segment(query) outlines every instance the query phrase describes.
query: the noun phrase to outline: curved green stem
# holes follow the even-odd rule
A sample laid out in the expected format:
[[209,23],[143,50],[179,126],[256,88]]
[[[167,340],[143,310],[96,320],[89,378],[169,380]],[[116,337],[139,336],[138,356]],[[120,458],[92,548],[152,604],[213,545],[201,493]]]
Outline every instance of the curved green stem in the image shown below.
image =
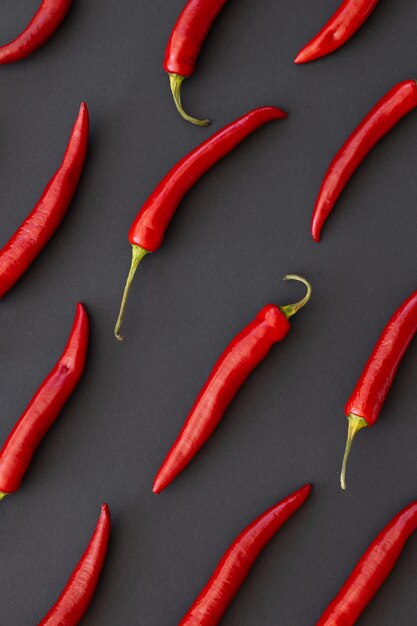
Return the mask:
[[120,342],[124,340],[124,336],[120,334],[120,331],[131,285],[137,269],[140,262],[149,251],[137,245],[132,245],[132,260],[128,276],[126,281],[118,318],[115,326],[114,333],[116,339]]
[[348,434],[344,456],[343,461],[341,475],[340,480],[342,489],[345,490],[347,485],[346,484],[346,473],[347,463],[349,456],[351,448],[352,443],[357,433],[363,428],[369,426],[365,419],[356,415],[352,413],[347,416],[348,422]]
[[311,296],[312,290],[311,284],[304,278],[298,275],[292,274],[284,276],[284,280],[294,280],[302,283],[307,287],[307,292],[303,299],[296,303],[291,304],[279,307],[281,311],[286,317],[288,319],[294,315],[307,304]]
[[0,501],[1,501],[8,495],[9,495],[8,493],[0,492]]
[[187,114],[184,110],[182,105],[181,96],[181,86],[186,77],[173,73],[169,73],[170,84],[173,97],[177,110],[183,119],[196,125],[205,127],[211,124],[210,120],[206,119],[203,120],[195,118]]

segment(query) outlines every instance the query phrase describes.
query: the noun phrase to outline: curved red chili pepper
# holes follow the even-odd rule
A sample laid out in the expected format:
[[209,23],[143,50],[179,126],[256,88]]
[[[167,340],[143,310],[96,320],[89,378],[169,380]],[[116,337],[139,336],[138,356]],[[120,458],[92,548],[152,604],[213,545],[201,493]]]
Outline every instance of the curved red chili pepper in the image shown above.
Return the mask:
[[65,215],[77,188],[84,164],[87,151],[89,120],[87,105],[83,103],[76,121],[61,165],[55,174],[49,182],[36,206],[0,251],[0,298],[5,295],[25,272],[55,232]]
[[181,116],[187,121],[200,126],[206,126],[210,124],[210,120],[200,120],[186,114],[181,104],[181,87],[183,80],[194,73],[195,65],[201,48],[214,21],[228,0],[188,0],[173,29],[165,52],[164,69],[169,74],[171,89],[176,107]]
[[155,479],[153,489],[154,493],[159,493],[172,482],[179,473],[187,466],[211,435],[221,420],[227,408],[248,376],[266,356],[274,344],[284,339],[291,328],[288,319],[308,302],[311,294],[311,285],[304,279],[295,275],[287,275],[284,280],[291,279],[300,281],[307,286],[307,295],[298,303],[281,307],[270,304],[264,307],[250,324],[243,329],[228,346],[222,354],[212,370],[208,379],[199,394],[191,410],[179,435],[164,461]]
[[71,394],[75,388],[83,372],[85,364],[89,337],[89,323],[87,313],[83,305],[78,302],[75,318],[66,347],[58,362],[41,385],[23,414],[14,427],[0,452],[0,500],[10,493],[14,492],[18,489],[36,450],[45,435],[56,419]]
[[58,600],[38,626],[77,626],[86,612],[90,604],[97,586],[106,556],[111,528],[111,519],[108,504],[102,504],[101,513],[95,529],[88,546],[70,577]]
[[300,52],[295,59],[295,63],[300,64],[309,62],[332,53],[346,43],[359,29],[371,14],[378,4],[379,0],[344,0],[339,8],[320,31]]
[[235,540],[224,554],[208,583],[178,626],[216,626],[219,622],[248,575],[254,563],[261,552],[281,527],[302,505],[310,495],[312,487],[308,484],[272,507],[250,524]]
[[15,39],[9,43],[0,47],[0,64],[5,64],[18,61],[28,56],[43,45],[50,39],[66,16],[71,6],[73,0],[43,0],[40,7],[25,30]]
[[375,424],[388,394],[399,366],[409,346],[417,331],[417,290],[400,307],[391,318],[382,333],[358,381],[356,386],[345,407],[345,413],[349,423],[346,447],[341,476],[342,489],[346,489],[345,473],[352,442],[357,432],[363,428]]
[[274,107],[263,107],[254,110],[241,117],[217,132],[177,163],[162,180],[140,210],[129,231],[128,239],[132,246],[132,261],[124,292],[119,315],[114,332],[116,337],[119,341],[123,340],[120,330],[128,295],[133,278],[140,262],[147,253],[156,251],[162,244],[163,238],[166,230],[184,196],[202,176],[206,172],[253,132],[265,124],[273,120],[286,118],[286,112]]
[[368,548],[345,583],[340,591],[319,620],[316,626],[353,626],[361,614],[376,594],[394,566],[411,534],[417,529],[417,502],[413,502],[399,513],[383,530]]
[[312,218],[311,231],[314,240],[318,242],[323,225],[352,175],[371,150],[403,117],[417,106],[417,85],[415,80],[409,80],[398,84],[382,98],[364,119],[348,139],[330,164],[324,179],[317,199]]

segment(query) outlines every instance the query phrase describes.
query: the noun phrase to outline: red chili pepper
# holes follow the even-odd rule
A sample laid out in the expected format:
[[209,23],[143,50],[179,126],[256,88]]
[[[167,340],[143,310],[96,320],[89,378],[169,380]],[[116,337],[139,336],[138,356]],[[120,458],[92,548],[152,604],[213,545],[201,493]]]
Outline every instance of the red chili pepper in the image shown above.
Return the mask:
[[76,121],[61,165],[46,187],[42,196],[33,210],[0,251],[0,298],[5,295],[25,272],[55,232],[65,215],[77,188],[84,164],[87,151],[89,120],[87,105],[83,103]]
[[316,626],[353,626],[361,614],[373,598],[390,573],[410,536],[417,528],[417,501],[405,508],[389,523],[368,548],[345,583],[340,591],[319,620]]
[[200,120],[190,116],[184,111],[181,100],[181,87],[183,80],[194,73],[197,57],[211,27],[227,0],[188,0],[173,29],[165,52],[164,69],[169,75],[171,90],[177,110],[185,120],[200,126],[207,126],[211,123],[209,119]]
[[311,294],[311,286],[305,279],[296,275],[287,275],[284,280],[298,280],[307,286],[307,295],[298,303],[280,307],[270,304],[264,307],[250,324],[243,329],[226,348],[215,365],[208,379],[199,394],[191,410],[179,435],[164,461],[156,477],[153,488],[154,493],[159,493],[172,482],[175,478],[190,462],[211,435],[221,420],[227,408],[248,376],[266,356],[274,344],[284,339],[290,329],[289,319],[308,302]]
[[247,527],[235,540],[224,554],[208,583],[178,626],[216,626],[219,622],[248,575],[254,563],[261,552],[281,527],[302,505],[310,495],[312,487],[308,484],[275,505],[260,516]]
[[313,239],[318,242],[322,228],[326,220],[347,183],[360,164],[371,150],[403,117],[417,106],[417,85],[415,80],[409,80],[398,84],[382,98],[364,119],[348,139],[332,161],[326,174],[319,193],[313,213],[311,229]]
[[37,448],[47,432],[54,422],[71,394],[75,388],[83,372],[85,365],[89,334],[89,323],[87,313],[83,305],[78,302],[75,318],[67,344],[58,362],[41,385],[23,414],[14,427],[0,452],[0,500],[10,493],[17,491],[34,455]]
[[249,135],[265,124],[276,119],[282,119],[286,117],[286,112],[274,107],[262,107],[248,113],[217,132],[177,163],[162,180],[140,210],[129,231],[128,239],[132,246],[132,261],[124,292],[119,315],[114,332],[116,337],[119,341],[123,340],[120,330],[128,295],[133,278],[140,262],[147,253],[156,251],[162,244],[163,238],[166,230],[184,196],[199,179],[205,173],[222,158],[230,152]]
[[72,4],[72,0],[43,0],[40,7],[25,30],[15,39],[9,43],[0,47],[0,64],[5,64],[18,61],[28,56],[43,45],[50,39],[66,16]]
[[348,435],[341,476],[342,489],[346,488],[345,476],[347,463],[353,439],[358,431],[365,427],[374,425],[378,418],[400,364],[409,346],[417,331],[417,290],[400,307],[391,318],[382,333],[358,381],[356,386],[345,407],[345,411],[348,421]]
[[109,508],[107,504],[102,504],[101,513],[94,532],[86,549],[68,581],[58,600],[38,626],[77,626],[86,612],[90,604],[97,586],[106,556],[111,528],[111,521]]
[[315,37],[303,48],[295,59],[295,63],[300,64],[309,62],[332,53],[346,43],[359,29],[371,14],[378,4],[379,0],[344,0],[339,8]]

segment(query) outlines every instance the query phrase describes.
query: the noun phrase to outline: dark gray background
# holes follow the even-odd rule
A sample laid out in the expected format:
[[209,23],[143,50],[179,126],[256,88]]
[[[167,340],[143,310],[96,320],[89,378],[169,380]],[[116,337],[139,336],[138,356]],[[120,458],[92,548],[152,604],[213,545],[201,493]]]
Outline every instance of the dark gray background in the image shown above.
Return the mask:
[[[165,626],[176,625],[208,578],[224,550],[243,527],[266,508],[309,480],[316,486],[311,499],[270,544],[222,622],[226,626],[308,626],[314,624],[370,541],[397,511],[417,496],[416,346],[411,346],[376,428],[358,435],[350,462],[347,493],[339,491],[339,472],[346,432],[343,406],[385,321],[416,286],[417,168],[417,112],[407,117],[373,152],[342,196],[318,246],[309,237],[309,222],[316,194],[330,158],[367,111],[396,82],[417,74],[416,28],[417,8],[414,0],[383,0],[357,36],[336,54],[313,64],[295,67],[293,57],[338,6],[341,0],[230,0],[209,35],[194,78],[184,84],[184,100],[189,113],[214,119],[209,131],[188,125],[177,116],[161,66],[167,37],[185,0],[76,0],[63,26],[44,48],[20,64],[0,68],[0,239],[4,243],[31,209],[59,163],[81,100],[87,100],[92,120],[89,156],[78,193],[61,228],[27,274],[0,305],[0,435],[2,442],[64,347],[78,299],[86,303],[93,328],[86,374],[38,452],[21,490],[1,503],[0,624],[8,626],[36,625],[55,601],[91,535],[102,500],[110,504],[114,523],[110,550],[98,591],[83,624]],[[232,337],[268,302],[284,304],[302,295],[302,288],[280,282],[287,272],[303,273],[314,283],[312,303],[294,320],[289,338],[275,348],[242,389],[213,438],[173,486],[157,498],[150,492],[153,478],[218,354]],[[183,201],[161,251],[143,260],[126,313],[124,346],[113,340],[113,327],[130,258],[127,229],[141,204],[169,167],[211,133],[253,107],[272,103],[288,110],[290,119],[265,126],[202,179]],[[366,625],[417,624],[417,539],[412,539],[389,580],[359,623]],[[24,28],[40,0],[1,0],[0,40],[8,41]]]

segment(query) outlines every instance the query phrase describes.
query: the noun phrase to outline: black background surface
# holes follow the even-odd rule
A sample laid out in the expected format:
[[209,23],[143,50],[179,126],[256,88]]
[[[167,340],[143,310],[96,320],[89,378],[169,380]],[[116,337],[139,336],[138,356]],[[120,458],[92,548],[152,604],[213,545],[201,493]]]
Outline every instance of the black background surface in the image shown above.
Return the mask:
[[[343,406],[380,332],[390,315],[417,286],[416,241],[417,213],[417,112],[411,114],[372,152],[341,198],[317,246],[309,235],[310,216],[319,185],[332,155],[369,109],[394,84],[417,74],[417,7],[414,0],[383,0],[355,38],[337,53],[313,64],[297,67],[292,59],[338,5],[340,0],[230,0],[209,35],[194,78],[184,84],[184,102],[189,113],[214,119],[209,131],[186,124],[176,114],[161,65],[167,38],[185,0],[77,0],[54,39],[25,62],[0,68],[0,230],[3,244],[32,208],[59,163],[81,100],[87,100],[91,116],[90,152],[80,187],[62,226],[30,270],[0,305],[0,437],[2,442],[64,347],[78,299],[87,305],[93,329],[88,364],[81,383],[40,448],[20,491],[1,503],[0,624],[8,626],[36,625],[55,601],[91,535],[102,500],[109,503],[114,521],[110,550],[99,588],[83,624],[94,626],[169,626],[177,624],[212,572],[222,553],[242,528],[266,508],[309,480],[316,487],[310,500],[269,545],[222,622],[226,626],[308,626],[315,623],[370,541],[397,511],[417,496],[416,345],[411,346],[376,428],[359,434],[351,457],[346,494],[339,489],[339,473],[346,432]],[[161,496],[151,494],[152,480],[214,362],[227,343],[268,302],[284,304],[301,296],[303,288],[280,281],[289,272],[303,273],[314,285],[312,302],[294,319],[291,333],[250,377],[210,441],[184,474]],[[122,346],[113,339],[113,327],[131,255],[126,232],[137,210],[169,167],[214,131],[253,107],[274,103],[290,112],[288,120],[272,123],[256,133],[202,179],[183,201],[160,251],[144,260],[131,295],[124,328],[127,338]],[[417,624],[417,538],[411,540],[386,585],[359,622],[365,626]],[[40,0],[1,0],[0,40],[8,41],[24,28]]]

